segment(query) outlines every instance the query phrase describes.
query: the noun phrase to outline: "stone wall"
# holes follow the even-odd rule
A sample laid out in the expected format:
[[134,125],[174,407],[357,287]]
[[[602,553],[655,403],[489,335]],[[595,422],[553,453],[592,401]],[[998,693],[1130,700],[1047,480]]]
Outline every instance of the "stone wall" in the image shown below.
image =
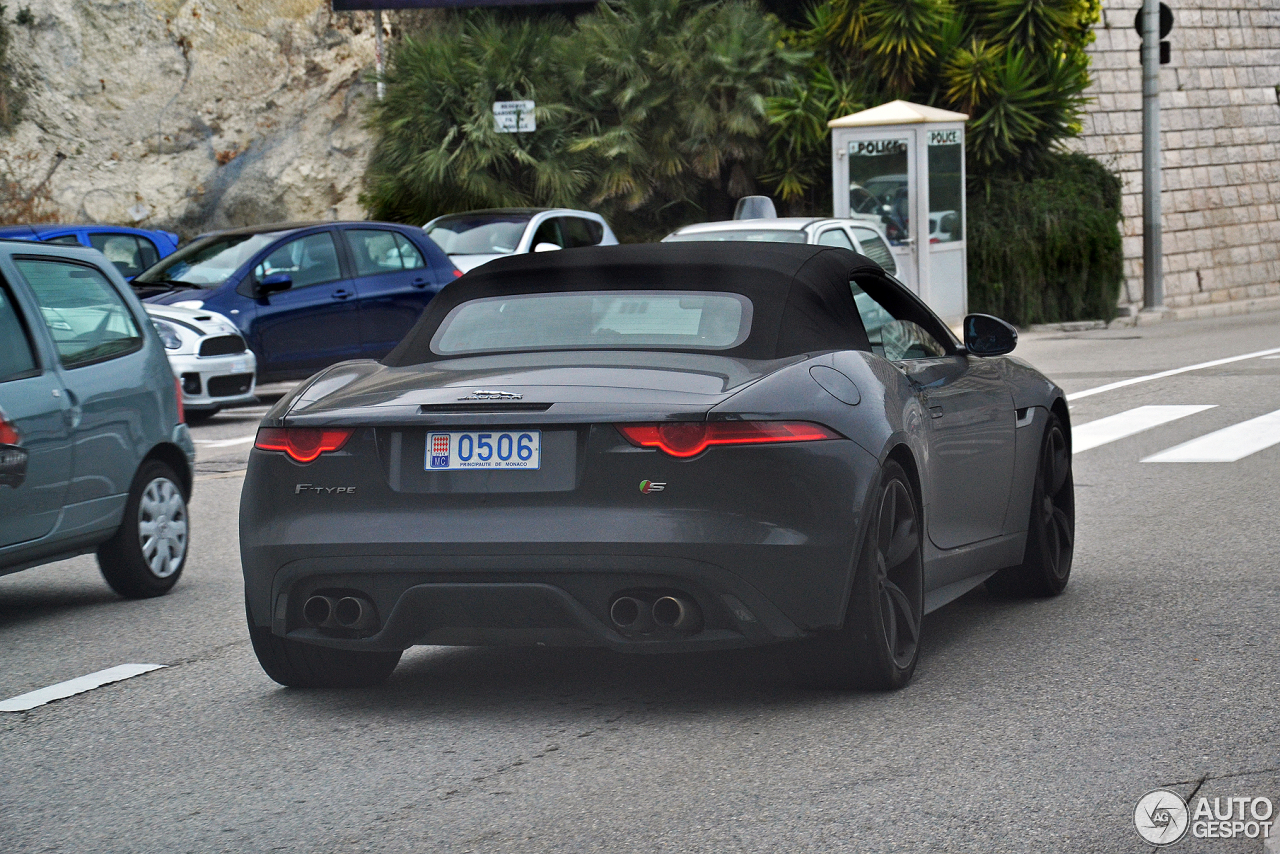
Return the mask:
[[[1165,304],[1171,307],[1280,295],[1280,45],[1280,0],[1165,0],[1175,14],[1171,63],[1161,68],[1161,96],[1163,163],[1163,236]],[[1126,287],[1120,303],[1140,307],[1143,295],[1141,150],[1142,146],[1140,39],[1132,23],[1142,0],[1103,0],[1103,14],[1091,52],[1094,83],[1083,137],[1078,147],[1120,173],[1124,182],[1124,234]]]
[[371,95],[374,48],[371,13],[331,13],[327,0],[38,0],[29,6],[34,23],[13,24],[13,12],[27,3],[10,3],[8,16],[14,36],[10,56],[17,82],[28,94],[23,121],[8,138],[0,138],[0,151],[11,158],[35,156],[31,171],[42,176],[60,152],[66,156],[48,183],[58,217],[64,221],[98,221],[174,229],[188,237],[200,231],[261,222],[365,217],[357,198],[371,140],[362,123],[361,99]]

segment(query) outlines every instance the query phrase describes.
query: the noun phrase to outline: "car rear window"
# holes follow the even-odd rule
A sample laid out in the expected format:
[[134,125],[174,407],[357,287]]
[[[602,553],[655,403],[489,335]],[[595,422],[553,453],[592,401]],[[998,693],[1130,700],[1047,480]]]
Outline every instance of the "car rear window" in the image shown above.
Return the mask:
[[530,294],[485,298],[462,303],[449,312],[431,340],[431,350],[438,355],[459,355],[494,352],[577,349],[686,349],[719,350],[732,348],[745,341],[751,326],[752,304],[744,295],[719,292],[645,291],[637,290]]
[[802,244],[806,243],[807,237],[804,231],[773,229],[734,229],[721,231],[702,231],[669,235],[663,242],[735,241],[793,243]]
[[479,214],[443,217],[428,224],[426,234],[448,254],[509,254],[515,251],[532,216],[524,214]]

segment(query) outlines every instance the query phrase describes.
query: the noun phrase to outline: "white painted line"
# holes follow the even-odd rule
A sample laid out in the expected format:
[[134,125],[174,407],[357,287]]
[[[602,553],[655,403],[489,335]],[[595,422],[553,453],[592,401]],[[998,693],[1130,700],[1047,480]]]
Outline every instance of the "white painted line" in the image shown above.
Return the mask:
[[1141,462],[1233,462],[1280,443],[1280,410],[1199,437],[1146,458]]
[[22,712],[61,699],[89,691],[107,684],[134,677],[164,667],[158,664],[124,664],[30,692],[0,702],[0,712]]
[[1263,359],[1268,360],[1275,360],[1280,359],[1280,355],[1270,355],[1272,356],[1267,356],[1263,357]]
[[1155,427],[1214,407],[1214,405],[1148,405],[1139,407],[1072,428],[1072,451],[1077,453],[1128,437]]
[[1130,378],[1090,389],[1068,394],[1065,398],[1070,401],[1112,390],[1140,383],[1184,373],[1218,366],[1231,363],[1280,353],[1280,347],[1182,367],[1144,376]]
[[197,439],[193,440],[194,444],[206,446],[210,448],[220,448],[254,442],[256,435],[226,440],[205,440]]

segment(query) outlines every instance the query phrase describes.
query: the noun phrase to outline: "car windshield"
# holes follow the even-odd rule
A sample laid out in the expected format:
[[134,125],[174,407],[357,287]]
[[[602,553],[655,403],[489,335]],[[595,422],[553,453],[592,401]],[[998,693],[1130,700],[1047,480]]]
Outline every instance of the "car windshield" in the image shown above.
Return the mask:
[[689,233],[670,234],[663,242],[732,241],[797,243],[802,244],[807,242],[807,235],[802,231],[774,229],[734,229],[719,231],[700,231]]
[[449,255],[476,254],[509,254],[514,252],[532,216],[528,214],[479,214],[442,217],[429,224],[426,230],[428,236]]
[[751,301],[742,295],[723,293],[667,291],[603,291],[520,295],[486,298],[465,302],[451,310],[434,335],[430,347],[437,355],[457,355],[489,352],[578,349],[728,349],[741,343],[748,335],[751,322]]
[[197,242],[172,254],[134,279],[134,284],[154,284],[179,283],[195,287],[210,289],[220,285],[247,261],[279,236],[280,232],[246,235],[230,235]]

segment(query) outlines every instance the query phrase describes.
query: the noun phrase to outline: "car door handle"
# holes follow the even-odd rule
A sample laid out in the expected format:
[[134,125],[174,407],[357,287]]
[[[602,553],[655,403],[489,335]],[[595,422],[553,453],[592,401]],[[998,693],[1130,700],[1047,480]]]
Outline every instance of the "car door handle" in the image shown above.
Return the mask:
[[338,289],[331,293],[332,298],[340,300],[345,300],[352,296],[352,292],[346,289]]
[[418,277],[412,280],[412,286],[419,289],[425,288],[429,283],[427,279],[423,277]]

